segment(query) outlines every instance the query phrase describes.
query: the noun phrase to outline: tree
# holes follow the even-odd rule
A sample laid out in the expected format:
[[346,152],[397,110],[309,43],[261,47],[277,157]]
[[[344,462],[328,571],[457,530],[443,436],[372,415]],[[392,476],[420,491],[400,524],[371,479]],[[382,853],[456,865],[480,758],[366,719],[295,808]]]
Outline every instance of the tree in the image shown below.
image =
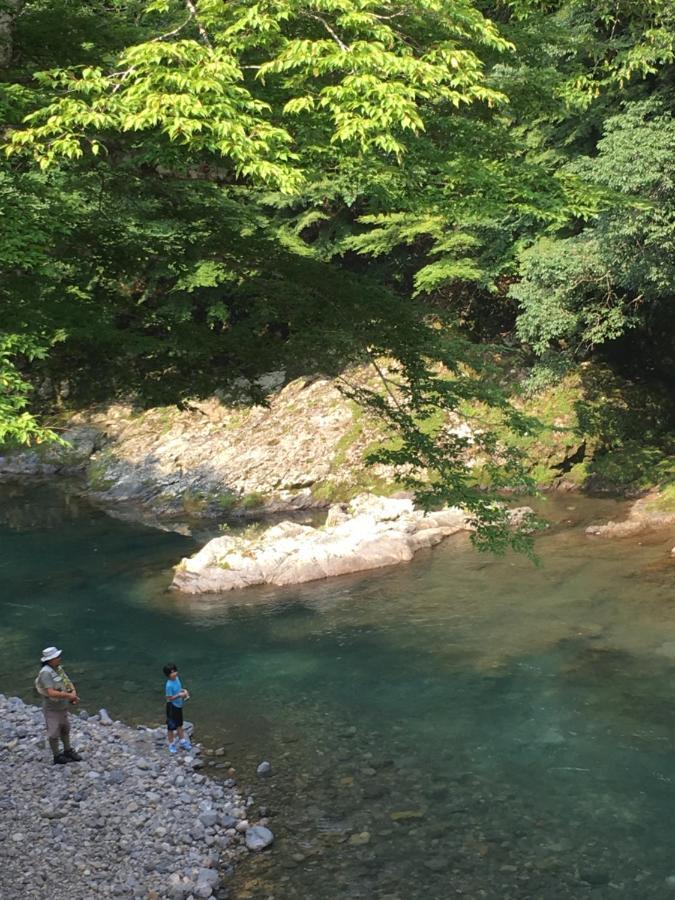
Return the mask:
[[[479,4],[470,0],[417,0],[400,8],[377,0],[311,0],[106,2],[28,0],[15,24],[13,61],[0,88],[7,154],[0,187],[16,221],[0,220],[7,246],[0,287],[5,354],[20,407],[5,408],[5,423],[24,413],[28,380],[55,392],[64,379],[78,402],[132,392],[144,402],[185,402],[243,374],[299,365],[338,374],[349,363],[388,357],[397,385],[361,399],[380,409],[402,438],[388,460],[406,466],[410,482],[425,502],[465,502],[489,526],[496,507],[485,489],[523,482],[522,473],[488,427],[481,434],[485,483],[463,466],[467,446],[430,422],[471,396],[489,401],[512,429],[527,427],[487,382],[486,365],[460,333],[479,306],[500,323],[513,314],[509,285],[523,305],[520,334],[556,352],[593,326],[602,339],[629,322],[637,273],[611,272],[615,287],[633,279],[617,318],[597,319],[604,300],[587,282],[568,300],[568,277],[583,263],[596,281],[621,262],[628,205],[649,217],[650,200],[620,186],[619,150],[595,146],[622,102],[663,88],[672,58],[672,12],[665,0],[607,5],[603,0],[514,0]],[[546,287],[558,278],[557,319]],[[431,482],[420,480],[421,470],[436,472]],[[55,29],[67,22],[66,39]]]
[[577,356],[622,336],[630,328],[649,332],[661,351],[647,366],[654,366],[673,358],[672,336],[675,319],[672,302],[675,286],[675,165],[672,151],[675,141],[675,122],[670,111],[657,98],[628,104],[623,112],[608,119],[595,157],[580,158],[570,165],[587,180],[610,192],[615,200],[574,236],[542,239],[524,254],[523,281],[511,290],[523,307],[518,326],[520,335],[542,356],[555,347]]

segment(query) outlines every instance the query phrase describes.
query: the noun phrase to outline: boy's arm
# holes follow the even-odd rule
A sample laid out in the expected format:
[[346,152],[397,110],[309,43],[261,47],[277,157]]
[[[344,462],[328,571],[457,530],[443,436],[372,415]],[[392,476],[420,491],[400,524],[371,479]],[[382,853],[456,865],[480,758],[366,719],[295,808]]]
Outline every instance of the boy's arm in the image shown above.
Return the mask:
[[168,702],[172,702],[173,700],[178,699],[182,696],[182,690],[172,695],[166,694],[166,699]]

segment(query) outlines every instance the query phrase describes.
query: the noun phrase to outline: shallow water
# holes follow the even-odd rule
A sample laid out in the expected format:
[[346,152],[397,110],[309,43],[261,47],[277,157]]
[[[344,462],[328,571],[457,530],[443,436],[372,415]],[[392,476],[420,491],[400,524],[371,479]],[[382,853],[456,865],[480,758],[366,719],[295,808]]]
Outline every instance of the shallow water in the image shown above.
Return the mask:
[[[64,661],[90,712],[104,705],[116,716],[136,722],[162,720],[162,663],[174,658],[194,696],[186,710],[207,746],[226,748],[224,760],[237,766],[239,782],[272,811],[276,850],[250,859],[232,884],[232,897],[319,900],[343,898],[463,898],[675,897],[666,879],[675,874],[675,713],[675,628],[673,536],[661,531],[638,540],[608,541],[585,536],[584,525],[626,513],[622,504],[565,497],[543,503],[554,527],[536,543],[542,566],[520,558],[494,559],[474,553],[463,534],[397,568],[289,589],[256,589],[219,598],[186,598],[167,591],[172,565],[195,548],[192,539],[115,521],[62,491],[0,485],[1,691],[30,699],[39,648],[52,643],[65,647]],[[271,760],[275,775],[264,783],[255,779],[255,766],[263,758]]]

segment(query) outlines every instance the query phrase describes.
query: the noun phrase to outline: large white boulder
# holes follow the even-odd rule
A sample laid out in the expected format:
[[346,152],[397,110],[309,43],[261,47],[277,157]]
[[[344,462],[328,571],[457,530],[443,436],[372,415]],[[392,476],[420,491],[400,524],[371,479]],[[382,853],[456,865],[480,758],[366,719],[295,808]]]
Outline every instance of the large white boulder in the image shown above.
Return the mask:
[[315,528],[287,521],[269,528],[260,536],[250,539],[228,536],[215,538],[192,557],[177,565],[172,587],[187,593],[222,592],[259,584],[289,585],[387,566],[409,561],[418,550],[431,547],[450,535],[468,527],[466,514],[461,509],[447,508],[428,515],[415,509],[411,500],[360,495],[349,504],[342,504],[331,509],[324,527]]

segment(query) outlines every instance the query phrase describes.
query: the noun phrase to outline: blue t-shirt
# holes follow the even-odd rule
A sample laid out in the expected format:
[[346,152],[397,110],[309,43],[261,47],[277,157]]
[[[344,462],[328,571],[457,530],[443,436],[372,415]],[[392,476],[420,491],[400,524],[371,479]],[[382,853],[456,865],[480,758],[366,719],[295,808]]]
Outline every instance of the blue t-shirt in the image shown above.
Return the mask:
[[[182,690],[182,684],[178,675],[175,679],[168,679],[165,686],[165,694],[168,702],[170,697],[173,697]],[[183,706],[184,701],[182,697],[178,697],[170,701],[175,707],[180,708]]]

